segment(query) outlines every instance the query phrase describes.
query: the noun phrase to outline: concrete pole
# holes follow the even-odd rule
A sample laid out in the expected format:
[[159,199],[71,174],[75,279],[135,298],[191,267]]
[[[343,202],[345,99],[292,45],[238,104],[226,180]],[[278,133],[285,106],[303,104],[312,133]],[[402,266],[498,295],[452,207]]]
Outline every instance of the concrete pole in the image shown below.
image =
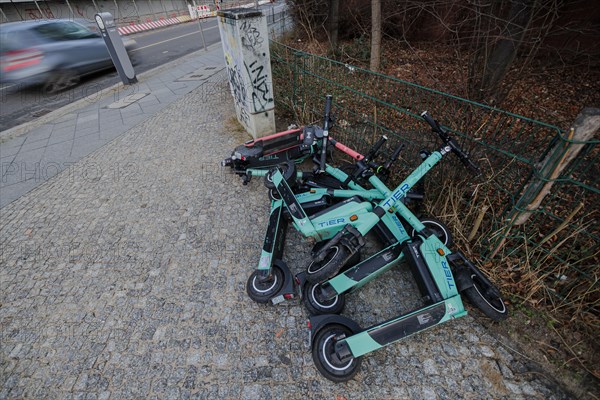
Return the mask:
[[95,8],[97,13],[101,12],[100,11],[95,1],[96,0],[91,0]]
[[72,19],[73,17],[74,19],[74,12],[70,4],[69,0],[65,0],[68,7],[70,11]]
[[2,15],[3,22],[4,21],[8,22],[8,18],[7,18],[5,13],[4,12],[0,6],[0,12]]
[[[119,9],[118,5],[117,0],[114,0],[115,7],[116,7],[114,19],[115,23],[116,24],[120,17],[119,16]],[[117,25],[118,27],[118,24]]]
[[165,14],[165,18],[167,19],[169,18],[168,15],[167,11],[162,0],[160,0],[160,3],[162,7]]
[[141,21],[141,19],[137,5],[135,1],[136,0],[132,0],[132,2],[134,6],[136,12],[137,18],[137,22],[140,23]]
[[41,9],[37,1],[34,1],[35,4],[40,13],[41,19],[44,19],[44,14]]
[[152,7],[152,3],[151,0],[148,0],[149,7],[155,21],[158,20],[158,19]]

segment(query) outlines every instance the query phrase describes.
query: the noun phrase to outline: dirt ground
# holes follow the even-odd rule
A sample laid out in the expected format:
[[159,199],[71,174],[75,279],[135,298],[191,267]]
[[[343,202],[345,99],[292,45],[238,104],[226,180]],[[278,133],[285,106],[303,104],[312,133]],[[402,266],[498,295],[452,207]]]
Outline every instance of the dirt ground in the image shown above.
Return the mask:
[[492,322],[476,311],[479,321],[504,345],[525,356],[530,362],[523,366],[522,374],[539,374],[561,386],[568,389],[577,399],[600,399],[600,381],[598,377],[598,345],[589,337],[585,337],[580,332],[571,329],[567,326],[552,328],[543,312],[524,308],[513,304],[510,317],[500,324]]

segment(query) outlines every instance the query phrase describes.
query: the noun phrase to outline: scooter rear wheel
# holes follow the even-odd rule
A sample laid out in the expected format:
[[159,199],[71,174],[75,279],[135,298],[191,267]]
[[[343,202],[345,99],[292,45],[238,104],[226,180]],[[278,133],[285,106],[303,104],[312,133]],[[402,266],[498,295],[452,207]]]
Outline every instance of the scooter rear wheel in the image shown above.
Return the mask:
[[471,304],[472,304],[481,310],[488,317],[495,321],[502,321],[508,317],[508,310],[497,288],[489,281],[480,277],[476,274],[472,272],[471,277],[473,282],[473,286],[466,288],[463,292]]
[[317,283],[322,282],[336,275],[341,269],[347,261],[351,253],[343,246],[336,245],[328,249],[324,260],[320,262],[312,261],[307,268],[306,278],[309,283]]
[[254,301],[258,303],[267,303],[280,291],[284,284],[284,273],[278,266],[274,265],[272,268],[272,273],[269,279],[261,282],[259,275],[259,270],[254,270],[247,281],[246,290],[249,297]]
[[343,335],[347,337],[353,334],[352,330],[346,326],[339,324],[328,324],[318,331],[312,343],[312,355],[315,365],[320,373],[328,379],[334,382],[344,382],[352,379],[359,369],[362,359],[353,357],[343,360],[339,360],[335,354],[335,345],[339,336]]
[[[341,269],[340,272],[347,271],[345,270],[349,269],[360,262],[361,260],[361,253],[360,249],[353,254],[352,254],[348,260]],[[311,254],[313,256],[316,254],[322,249],[324,245],[328,243],[327,241],[320,241],[315,244],[312,249]]]
[[319,284],[314,284],[308,282],[304,284],[302,301],[306,308],[312,315],[333,314],[339,314],[343,311],[345,304],[345,295],[342,293],[337,295],[331,299],[322,299]]

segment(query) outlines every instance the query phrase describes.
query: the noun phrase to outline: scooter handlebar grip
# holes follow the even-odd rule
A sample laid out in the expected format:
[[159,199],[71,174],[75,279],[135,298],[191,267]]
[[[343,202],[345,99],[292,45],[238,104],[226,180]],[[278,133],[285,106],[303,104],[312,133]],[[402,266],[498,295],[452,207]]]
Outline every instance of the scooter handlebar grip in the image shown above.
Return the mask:
[[397,159],[400,153],[404,146],[404,144],[400,143],[397,147],[388,161],[385,163],[383,168],[385,169],[389,169],[394,161]]
[[370,152],[370,157],[368,158],[373,158],[377,153],[379,150],[387,140],[387,136],[383,135],[382,136],[376,143],[373,147]]
[[423,111],[421,114],[421,115],[426,122],[434,129],[437,129],[438,127],[437,123],[435,121],[428,113],[428,111]]
[[326,95],[325,108],[325,114],[326,116],[330,114],[331,110],[332,102],[332,95]]
[[330,139],[330,141],[335,144],[334,145],[337,149],[343,152],[351,157],[356,160],[361,160],[365,157],[361,154],[338,142],[333,140],[334,139]]
[[326,95],[325,108],[324,119],[323,124],[323,128],[325,132],[329,132],[328,131],[330,127],[330,117],[332,102],[332,95]]
[[397,159],[402,150],[404,146],[402,143],[398,145],[391,157],[391,160],[394,161]]
[[481,171],[479,167],[476,163],[472,161],[468,155],[458,144],[452,137],[448,143],[452,149],[452,152],[459,158],[463,165],[469,169],[477,175],[481,173]]
[[431,126],[433,131],[438,134],[438,135],[443,141],[447,142],[450,138],[446,130],[441,127],[438,122],[431,117],[426,110],[421,115],[427,123]]
[[481,174],[481,170],[479,166],[469,158],[463,160],[463,164],[475,174],[477,175]]

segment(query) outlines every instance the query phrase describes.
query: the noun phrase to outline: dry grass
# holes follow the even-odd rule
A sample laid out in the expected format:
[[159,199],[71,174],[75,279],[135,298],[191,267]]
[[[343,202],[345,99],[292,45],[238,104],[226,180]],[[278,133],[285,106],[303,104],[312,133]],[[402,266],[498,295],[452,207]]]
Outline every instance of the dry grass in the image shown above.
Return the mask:
[[[446,182],[443,192],[434,194],[435,188],[428,184],[426,208],[428,214],[440,218],[452,228],[456,246],[468,255],[497,284],[513,307],[529,310],[541,316],[551,334],[560,338],[566,358],[563,362],[565,367],[577,366],[598,379],[600,375],[597,340],[600,329],[600,318],[597,312],[600,301],[600,271],[589,262],[600,258],[600,248],[594,243],[589,244],[593,250],[585,259],[578,259],[578,264],[561,262],[570,250],[569,244],[580,240],[583,233],[593,222],[589,214],[576,217],[583,207],[578,205],[556,228],[536,242],[534,238],[528,237],[525,231],[523,238],[514,238],[492,259],[481,257],[488,243],[486,238],[493,238],[503,233],[503,229],[495,233],[482,221],[492,218],[497,214],[492,199],[486,196],[485,183],[470,189],[469,201],[465,202],[465,183],[461,182]],[[574,269],[579,269],[586,265],[593,266],[585,271],[591,274],[591,279],[574,278]],[[569,290],[563,290],[562,286],[570,284]],[[562,233],[559,239],[549,239]]]
[[[532,168],[521,161],[492,152],[477,143],[491,126],[506,129],[505,122],[483,120],[481,124],[466,130],[461,126],[458,130],[471,133],[474,139],[472,150],[485,175],[477,178],[470,176],[450,157],[426,176],[426,210],[429,215],[440,218],[452,228],[457,246],[491,277],[516,309],[539,314],[551,334],[559,337],[557,346],[564,350],[562,363],[587,371],[596,378],[600,377],[597,342],[600,325],[600,289],[598,284],[600,259],[598,220],[598,199],[581,185],[557,185],[528,221],[521,226],[513,226],[505,219],[518,198],[521,185]],[[408,157],[393,168],[399,173],[391,180],[396,183],[415,167],[414,152],[423,146],[432,149],[424,128],[394,111],[377,108],[358,94],[342,91],[335,98],[340,100],[336,109],[339,119],[335,135],[346,144],[362,150],[382,131],[369,135],[357,131],[362,121],[379,121],[381,126],[402,127],[402,132],[397,135],[407,146],[402,155]],[[319,68],[306,64],[308,69],[337,82],[351,86],[354,90],[391,101],[399,97],[397,92],[385,97],[388,89],[369,77],[346,71],[339,72],[324,62]],[[535,136],[545,134],[542,130],[517,130],[518,145],[506,139],[506,131],[493,144],[509,153],[521,154],[537,159],[547,146],[548,138]],[[316,98],[335,87],[323,87],[322,82],[303,75],[295,85],[302,94],[288,108],[294,110],[296,119],[307,123],[314,122],[308,103],[315,103]],[[590,152],[580,170],[570,171],[576,182],[593,187],[598,157]],[[303,49],[318,54],[325,52],[312,42],[302,44]],[[281,83],[279,90],[288,96],[293,92],[288,79]],[[556,121],[571,121],[577,110],[570,109]],[[535,94],[524,90],[515,93],[518,99]],[[527,108],[514,110],[527,115],[538,115]],[[400,163],[408,168],[400,172]],[[496,113],[489,118],[501,118]]]

